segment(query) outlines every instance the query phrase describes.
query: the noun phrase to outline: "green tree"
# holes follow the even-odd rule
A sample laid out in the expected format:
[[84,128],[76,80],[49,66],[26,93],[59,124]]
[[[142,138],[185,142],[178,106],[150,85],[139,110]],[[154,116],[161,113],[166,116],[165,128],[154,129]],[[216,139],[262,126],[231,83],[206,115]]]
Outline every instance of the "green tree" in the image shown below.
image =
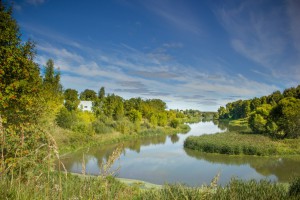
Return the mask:
[[78,98],[78,91],[74,89],[66,89],[64,93],[65,102],[64,104],[66,108],[70,111],[75,110],[77,109],[80,102],[80,100]]
[[137,110],[133,109],[128,113],[128,117],[131,122],[136,123],[140,123],[142,119],[142,114]]
[[161,126],[166,126],[168,121],[167,120],[167,114],[164,112],[162,112],[158,114],[158,125]]
[[114,114],[114,118],[115,120],[119,120],[119,119],[123,118],[124,114],[124,108],[123,103],[120,102],[115,108]]
[[98,93],[98,98],[100,99],[104,99],[105,97],[105,88],[103,87],[101,87]]
[[249,126],[255,134],[256,133],[265,133],[266,131],[266,127],[267,121],[268,120],[264,119],[264,117],[260,114],[255,113],[251,115],[249,119]]
[[274,109],[272,113],[273,115],[273,121],[275,121],[278,126],[278,129],[284,137],[295,138],[299,137],[300,135],[300,99],[297,99],[293,97],[289,97],[281,100],[278,104]]
[[91,101],[95,101],[97,98],[96,92],[92,90],[88,89],[85,89],[84,91],[80,93],[80,100]]
[[63,99],[62,86],[60,83],[60,74],[59,70],[55,70],[54,67],[54,63],[52,59],[49,59],[46,64],[45,71],[44,69],[43,86],[43,95],[46,100],[46,106],[48,119],[49,121],[53,121],[56,115],[62,106],[63,104]]
[[175,118],[176,119],[172,119],[170,123],[170,126],[173,128],[177,128],[179,126],[180,122],[179,120]]
[[[44,102],[42,95],[42,82],[38,65],[34,62],[35,52],[34,45],[31,41],[21,42],[19,28],[17,23],[12,17],[12,9],[7,7],[0,0],[0,128],[1,152],[2,156],[0,170],[1,175],[3,170],[6,166],[8,169],[13,170],[20,165],[19,160],[23,159],[23,170],[37,162],[41,162],[40,152],[42,152],[42,147],[38,153],[30,154],[36,149],[43,144],[47,143],[46,136],[42,130],[41,119],[45,118]],[[31,162],[24,162],[24,160],[31,158]]]
[[69,129],[76,123],[77,119],[76,114],[75,115],[74,111],[69,111],[64,107],[63,106],[57,115],[56,120],[56,121],[59,126],[63,128]]

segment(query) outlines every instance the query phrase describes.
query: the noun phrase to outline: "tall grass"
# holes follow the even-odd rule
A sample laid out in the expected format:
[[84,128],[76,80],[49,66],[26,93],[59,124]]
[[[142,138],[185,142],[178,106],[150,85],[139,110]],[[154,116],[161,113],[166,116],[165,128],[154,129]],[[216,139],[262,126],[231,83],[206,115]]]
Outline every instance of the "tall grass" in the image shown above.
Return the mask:
[[186,139],[184,143],[184,147],[191,149],[209,153],[215,153],[237,155],[237,154],[254,155],[262,156],[275,155],[283,155],[300,154],[300,146],[296,144],[300,144],[300,139],[294,139],[276,140],[262,135],[250,134],[243,134],[235,132],[223,132],[225,133],[220,133],[208,135],[195,136],[191,136]]

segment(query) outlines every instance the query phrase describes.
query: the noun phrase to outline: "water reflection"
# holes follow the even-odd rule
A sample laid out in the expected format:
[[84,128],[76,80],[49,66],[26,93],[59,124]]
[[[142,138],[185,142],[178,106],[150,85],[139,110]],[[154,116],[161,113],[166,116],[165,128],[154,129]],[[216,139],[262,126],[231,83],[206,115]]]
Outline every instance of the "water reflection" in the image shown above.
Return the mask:
[[[183,143],[186,138],[191,135],[211,134],[228,130],[236,130],[236,128],[227,125],[229,124],[210,121],[191,124],[191,131],[187,134],[177,134],[166,136],[159,136],[149,137],[123,142],[123,152],[119,160],[113,165],[113,170],[117,168],[121,165],[121,169],[118,174],[118,177],[138,179],[158,184],[180,182],[190,185],[200,185],[204,183],[209,183],[216,174],[221,170],[221,175],[220,184],[226,184],[234,176],[244,179],[261,179],[265,178],[276,181],[288,181],[292,174],[300,175],[300,168],[298,168],[300,161],[300,157],[288,158],[278,158],[250,156],[233,156],[199,153],[199,152],[183,148]],[[110,144],[91,148],[78,151],[65,157],[63,162],[69,172],[81,173],[82,163],[85,163],[86,172],[90,174],[99,174],[103,161],[105,163],[119,144]]]
[[257,171],[260,174],[264,176],[270,176],[275,175],[280,182],[288,182],[292,176],[300,176],[300,168],[298,167],[300,163],[300,159],[298,156],[288,157],[266,157],[252,156],[242,155],[244,156],[234,155],[212,154],[200,152],[184,148],[185,152],[190,156],[195,158],[199,160],[204,160],[214,164],[234,165],[239,166],[245,165],[249,165]]

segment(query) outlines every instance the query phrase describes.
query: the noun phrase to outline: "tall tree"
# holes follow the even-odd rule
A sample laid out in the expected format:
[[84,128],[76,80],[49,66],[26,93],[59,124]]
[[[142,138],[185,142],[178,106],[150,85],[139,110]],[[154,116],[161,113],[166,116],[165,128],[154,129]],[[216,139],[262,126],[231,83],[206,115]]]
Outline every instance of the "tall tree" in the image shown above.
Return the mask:
[[104,99],[105,95],[105,88],[103,87],[101,87],[98,93],[98,98],[100,99]]
[[[30,152],[38,148],[41,144],[45,142],[43,132],[38,130],[39,123],[44,113],[44,105],[41,96],[42,86],[42,82],[38,65],[34,62],[35,52],[34,45],[31,41],[21,42],[19,28],[17,23],[12,17],[12,8],[8,7],[0,0],[0,122],[3,128],[0,132],[1,136],[1,148],[2,160],[9,169],[13,169],[18,164],[18,159],[30,157]],[[33,154],[36,160],[39,157]]]
[[47,100],[46,104],[47,106],[46,107],[48,115],[48,120],[52,122],[56,115],[62,106],[63,104],[63,99],[62,86],[60,82],[60,74],[59,70],[55,70],[54,67],[54,61],[51,59],[49,59],[46,64],[44,72],[43,83],[43,95],[46,100]]

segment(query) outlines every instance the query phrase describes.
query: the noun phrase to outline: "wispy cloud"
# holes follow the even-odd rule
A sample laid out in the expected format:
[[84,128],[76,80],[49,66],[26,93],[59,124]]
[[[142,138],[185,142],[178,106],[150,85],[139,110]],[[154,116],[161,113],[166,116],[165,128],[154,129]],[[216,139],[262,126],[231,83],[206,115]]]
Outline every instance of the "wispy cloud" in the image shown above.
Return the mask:
[[194,16],[192,11],[191,10],[185,3],[177,1],[176,3],[177,7],[172,1],[158,0],[160,1],[152,1],[150,2],[144,1],[143,5],[149,10],[157,15],[170,24],[178,29],[178,30],[185,31],[195,34],[199,35],[202,31],[200,27],[200,23],[198,19]]
[[74,88],[81,91],[87,88],[97,90],[104,85],[109,93],[114,92],[126,98],[140,96],[143,98],[159,98],[167,102],[170,108],[186,108],[191,107],[203,110],[216,110],[220,105],[224,105],[231,100],[236,100],[241,96],[244,98],[268,94],[278,89],[276,86],[269,85],[251,80],[239,74],[229,74],[219,72],[207,73],[175,60],[169,61],[159,61],[148,56],[148,52],[163,47],[166,49],[164,53],[169,54],[168,48],[181,48],[181,45],[164,43],[159,47],[151,49],[147,52],[135,49],[125,44],[119,45],[115,45],[115,48],[106,52],[101,49],[90,49],[83,44],[79,44],[80,48],[66,45],[63,49],[59,45],[40,42],[37,47],[39,54],[36,61],[43,66],[48,58],[53,58],[55,62],[55,66],[60,68],[62,72],[62,83],[67,88]]
[[[294,39],[294,45],[298,48],[300,43],[299,14],[299,1],[288,1],[288,12],[291,19],[287,19],[286,14],[286,8],[282,6],[277,6],[275,5],[266,9],[266,1],[248,1],[241,1],[239,5],[229,6],[228,4],[218,8],[215,12],[221,23],[230,36],[230,44],[235,51],[258,64],[268,70],[271,77],[287,81],[292,77],[296,81],[299,77],[299,70],[293,64],[292,60],[295,60],[295,55],[290,50],[290,37],[287,33],[289,23],[291,27],[291,33]],[[260,70],[252,69],[256,71]]]

